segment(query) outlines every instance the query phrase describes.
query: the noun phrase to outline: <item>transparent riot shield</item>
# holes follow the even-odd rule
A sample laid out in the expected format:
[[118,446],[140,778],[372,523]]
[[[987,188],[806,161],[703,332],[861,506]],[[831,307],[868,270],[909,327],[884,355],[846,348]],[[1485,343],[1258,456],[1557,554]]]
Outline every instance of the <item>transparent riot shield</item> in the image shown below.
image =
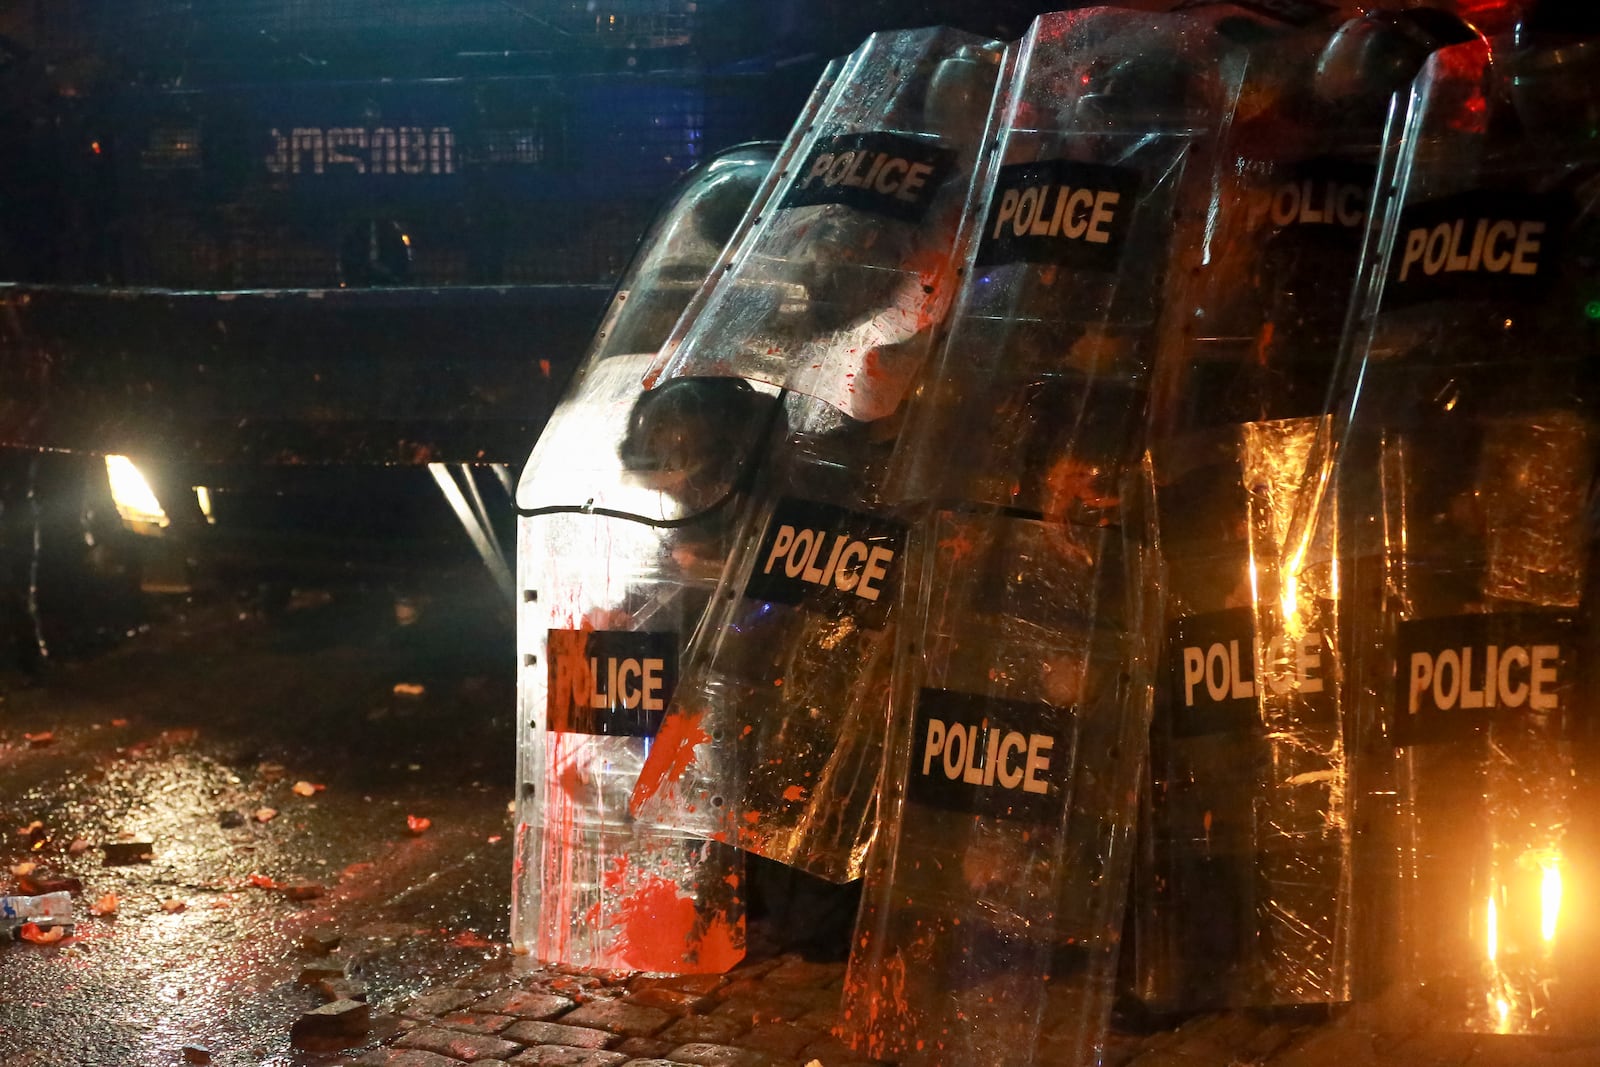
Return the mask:
[[999,66],[999,47],[951,29],[875,33],[847,59],[831,94],[809,126],[797,127],[785,151],[794,155],[781,190],[738,243],[701,313],[682,322],[662,350],[659,380],[712,375],[742,376],[821,398],[857,420],[870,421],[892,414],[926,355],[932,326],[941,320],[955,288],[948,255],[968,190]]
[[910,405],[889,491],[932,506],[917,532],[897,662],[883,786],[884,833],[870,863],[839,1035],[866,1055],[908,1063],[1056,1064],[1097,1062],[1109,1020],[1132,850],[1131,834],[1149,727],[1152,607],[1160,588],[1149,568],[1147,476],[1141,459],[1151,370],[1163,324],[1163,292],[1196,261],[1216,188],[1217,139],[1234,113],[1243,55],[1188,18],[1102,8],[1040,17],[1021,43],[1003,103],[998,152],[984,176],[980,229],[946,341]]
[[1351,753],[1357,806],[1362,972],[1406,1026],[1512,1033],[1594,1032],[1600,1016],[1600,776],[1594,737],[1595,478],[1600,441],[1596,410],[1600,296],[1600,42],[1507,40],[1440,51],[1417,80],[1386,184],[1394,187],[1361,282],[1362,316],[1352,334],[1331,495],[1323,503],[1337,515],[1341,619],[1355,739]]
[[[858,878],[876,826],[876,795],[892,657],[894,620],[904,568],[906,516],[878,503],[884,470],[903,421],[895,416],[865,422],[813,397],[790,394],[786,422],[776,433],[711,613],[687,657],[683,679],[665,720],[678,747],[656,746],[640,775],[632,809],[641,822],[716,839],[838,883]],[[885,57],[902,55],[909,42],[921,42],[895,76],[930,93],[948,62],[994,74],[998,58],[963,35],[923,31],[868,42],[841,74],[841,84],[855,71],[871,84],[834,93],[836,101],[883,97],[902,102],[911,90],[883,88]],[[954,259],[959,241],[955,219],[931,229],[830,201],[795,208],[814,230],[846,226],[859,247]],[[754,275],[733,273],[717,282],[689,329],[740,343],[751,310],[725,294],[749,286]],[[851,284],[830,295],[828,308],[849,316],[872,315],[889,296],[882,288]],[[831,238],[805,245],[812,278],[854,268],[850,247]],[[774,230],[753,228],[732,260],[774,279],[795,264],[758,263]],[[773,356],[799,372],[822,356],[814,341],[772,334]],[[969,178],[951,173],[939,185],[958,200]],[[934,323],[923,321],[907,344],[928,347]],[[985,118],[969,120],[966,139],[979,140]],[[807,138],[796,153],[807,160],[820,150]],[[795,193],[774,194],[781,217]],[[935,42],[946,59],[927,59]],[[781,319],[781,307],[760,305]]]
[[724,971],[743,957],[742,860],[729,846],[635,826],[626,802],[676,684],[680,653],[717,583],[748,466],[755,462],[777,403],[772,394],[737,381],[677,382],[646,392],[639,383],[654,352],[711,267],[748,206],[762,195],[775,154],[773,146],[754,145],[728,151],[691,174],[645,240],[614,298],[588,357],[530,457],[518,489],[519,754],[512,940],[539,960],[585,970]]
[[1385,123],[1394,93],[1406,89],[1432,48],[1472,37],[1465,25],[1440,11],[1359,17],[1336,30],[1276,36],[1252,50],[1245,92],[1251,109],[1238,115],[1225,141],[1223,183],[1200,266],[1183,284],[1189,297],[1181,329],[1168,335],[1152,402],[1150,445],[1167,597],[1135,896],[1136,990],[1146,1004],[1163,1011],[1344,1001],[1349,995],[1351,817],[1332,625],[1337,572],[1330,558],[1311,566],[1284,551],[1308,459],[1324,422],[1335,361],[1352,291]]

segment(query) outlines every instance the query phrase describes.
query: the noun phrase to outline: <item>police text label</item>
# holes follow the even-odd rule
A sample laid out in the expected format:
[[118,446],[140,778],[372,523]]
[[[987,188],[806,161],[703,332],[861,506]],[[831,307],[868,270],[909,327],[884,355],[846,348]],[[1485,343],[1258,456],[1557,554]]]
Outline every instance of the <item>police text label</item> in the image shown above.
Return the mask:
[[678,636],[673,633],[550,629],[548,633],[548,728],[557,732],[643,737],[654,736],[677,681]]

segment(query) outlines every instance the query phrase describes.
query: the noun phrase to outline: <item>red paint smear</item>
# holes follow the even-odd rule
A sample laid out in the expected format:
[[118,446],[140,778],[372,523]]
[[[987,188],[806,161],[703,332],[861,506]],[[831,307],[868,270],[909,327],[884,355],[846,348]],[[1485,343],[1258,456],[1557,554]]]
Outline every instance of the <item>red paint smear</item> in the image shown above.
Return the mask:
[[528,822],[519,822],[516,829],[514,845],[513,876],[514,881],[513,896],[516,897],[520,892],[521,879],[525,871],[524,850],[528,827]]
[[721,916],[717,916],[710,923],[700,942],[697,954],[697,971],[720,973],[730,969],[741,961],[745,954],[743,930]]
[[650,877],[640,888],[620,903],[618,921],[622,928],[619,957],[626,960],[629,967],[643,970],[680,971],[690,951],[698,917],[694,900],[680,895],[677,884],[662,878]]
[[630,812],[637,816],[644,803],[654,797],[667,782],[679,780],[693,761],[696,746],[711,742],[710,734],[701,727],[703,710],[690,713],[669,713],[662,723],[649,756],[640,773],[635,790],[630,801]]
[[759,821],[760,817],[759,812],[752,811],[744,814],[743,817],[746,823],[753,825]]
[[603,875],[603,884],[606,889],[614,891],[621,890],[625,884],[628,867],[628,856],[624,854],[615,857],[608,866]]
[[938,546],[941,551],[949,554],[951,564],[958,563],[975,554],[975,546],[964,532],[959,532],[953,537],[940,541]]
[[792,785],[785,789],[783,796],[785,800],[793,802],[803,800],[806,796],[808,791],[805,787],[797,784]]

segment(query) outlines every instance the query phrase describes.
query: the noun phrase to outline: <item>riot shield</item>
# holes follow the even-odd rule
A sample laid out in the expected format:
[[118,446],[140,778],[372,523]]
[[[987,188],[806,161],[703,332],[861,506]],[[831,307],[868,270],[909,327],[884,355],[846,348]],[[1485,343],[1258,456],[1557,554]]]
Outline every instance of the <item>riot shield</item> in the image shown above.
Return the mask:
[[1320,510],[1336,515],[1348,696],[1353,722],[1352,768],[1359,826],[1357,859],[1364,993],[1384,994],[1405,1025],[1509,1033],[1593,1032],[1596,1022],[1600,834],[1589,652],[1594,648],[1596,416],[1600,169],[1600,46],[1593,38],[1539,41],[1531,16],[1521,37],[1448,49],[1434,56],[1413,88],[1405,120],[1386,157],[1391,198],[1375,226],[1359,290],[1361,305],[1343,374],[1335,466]]
[[684,320],[665,345],[651,380],[714,375],[745,377],[821,398],[856,420],[869,421],[891,415],[927,353],[932,327],[942,318],[955,286],[948,255],[965,200],[998,72],[1000,48],[951,29],[875,33],[850,56],[814,122],[796,129],[786,149],[795,160],[769,210],[758,216],[724,263],[702,313]]
[[1238,115],[1224,145],[1223,185],[1199,267],[1184,283],[1188,296],[1181,330],[1168,335],[1152,402],[1150,438],[1166,598],[1141,855],[1136,871],[1136,989],[1146,1004],[1164,1011],[1344,1001],[1349,995],[1351,821],[1332,622],[1337,573],[1334,559],[1292,560],[1283,551],[1310,457],[1324,417],[1393,93],[1406,89],[1431,48],[1471,38],[1466,26],[1439,11],[1355,18],[1336,30],[1275,37],[1252,51],[1245,91],[1251,109]]
[[[903,421],[894,417],[863,421],[813,397],[789,394],[786,423],[776,431],[712,609],[686,658],[684,677],[665,719],[676,747],[656,746],[640,775],[632,806],[639,821],[730,843],[837,883],[857,879],[876,826],[876,791],[887,705],[894,619],[904,568],[906,516],[878,503],[884,470]],[[960,241],[953,219],[930,231],[906,220],[832,201],[795,203],[793,184],[762,215],[794,219],[802,231],[836,234],[804,244],[812,280],[857,269],[851,242],[882,254],[955,257]],[[903,103],[913,89],[931,94],[950,63],[993,73],[998,58],[974,39],[942,30],[871,38],[840,75],[842,85],[854,72],[867,83],[835,90],[836,101],[882,98]],[[763,251],[782,226],[751,228],[730,261],[744,266],[718,281],[688,327],[739,349],[753,309],[781,320],[786,313],[780,306],[743,303],[755,276],[786,278],[799,261],[769,259]],[[895,296],[865,284],[840,287],[826,302],[831,314],[872,315]],[[771,334],[772,361],[802,372],[820,358],[816,338]],[[940,182],[941,195],[959,199],[970,177],[952,173]],[[914,45],[917,60],[888,73],[882,64]],[[796,158],[811,159],[820,150],[811,138],[800,141]],[[927,347],[934,323],[919,325],[916,346]],[[963,135],[975,143],[986,119],[979,117]],[[963,156],[942,148],[952,166],[972,157],[970,145]]]
[[743,957],[744,918],[739,855],[727,846],[635,826],[626,803],[676,684],[680,654],[720,575],[747,468],[755,462],[777,403],[773,394],[736,381],[676,382],[649,392],[639,385],[645,366],[702,281],[748,206],[762,197],[775,154],[773,146],[753,145],[729,151],[690,174],[642,244],[565,399],[534,448],[518,489],[519,778],[512,923],[514,943],[539,960],[584,970],[724,971]]
[[910,404],[889,490],[932,509],[917,531],[897,662],[883,786],[883,841],[870,862],[839,1036],[867,1055],[909,1063],[1096,1063],[1108,1025],[1132,846],[1131,834],[1149,724],[1152,604],[1160,592],[1149,567],[1147,479],[1141,458],[1151,369],[1163,326],[1163,292],[1196,261],[1217,183],[1217,140],[1233,113],[1244,62],[1241,53],[1189,18],[1102,8],[1040,17],[1022,41],[1002,103],[998,150],[982,177],[981,224],[945,343]]

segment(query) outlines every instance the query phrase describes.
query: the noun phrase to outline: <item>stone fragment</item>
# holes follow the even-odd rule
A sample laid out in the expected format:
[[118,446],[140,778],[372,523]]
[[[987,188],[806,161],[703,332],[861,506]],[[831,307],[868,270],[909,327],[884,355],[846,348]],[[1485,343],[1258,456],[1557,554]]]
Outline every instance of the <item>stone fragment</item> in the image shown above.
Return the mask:
[[329,954],[339,947],[342,941],[342,934],[333,928],[325,926],[320,926],[300,934],[299,946],[307,951],[322,955]]
[[320,965],[304,967],[297,977],[296,984],[303,987],[317,986],[321,982],[345,978],[345,972],[343,966]]
[[135,842],[110,842],[102,845],[103,861],[105,866],[127,865],[152,862],[154,855],[153,843],[145,841]]
[[333,1002],[307,1012],[294,1022],[290,1032],[291,1044],[297,1048],[320,1051],[347,1047],[364,1041],[370,1028],[370,1008],[364,1001],[342,1000]]
[[36,867],[27,873],[17,876],[18,886],[25,895],[38,896],[58,892],[66,892],[76,895],[82,893],[82,882],[74,877],[59,875],[44,868]]

